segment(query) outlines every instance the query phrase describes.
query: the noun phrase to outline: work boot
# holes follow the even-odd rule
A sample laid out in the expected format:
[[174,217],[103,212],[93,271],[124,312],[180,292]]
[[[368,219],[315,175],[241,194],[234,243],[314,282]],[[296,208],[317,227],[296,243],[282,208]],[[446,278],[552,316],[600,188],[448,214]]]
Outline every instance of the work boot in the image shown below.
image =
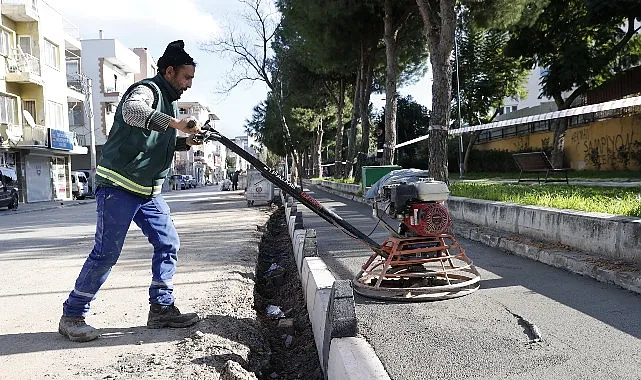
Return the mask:
[[99,331],[91,326],[86,324],[84,316],[65,316],[63,315],[60,320],[58,332],[72,341],[77,342],[86,342],[91,341],[101,336]]
[[147,327],[152,329],[168,327],[180,328],[184,327],[188,327],[198,322],[200,317],[195,313],[191,313],[181,314],[178,308],[172,304],[173,305],[163,305],[152,303],[150,306],[150,310],[148,316]]

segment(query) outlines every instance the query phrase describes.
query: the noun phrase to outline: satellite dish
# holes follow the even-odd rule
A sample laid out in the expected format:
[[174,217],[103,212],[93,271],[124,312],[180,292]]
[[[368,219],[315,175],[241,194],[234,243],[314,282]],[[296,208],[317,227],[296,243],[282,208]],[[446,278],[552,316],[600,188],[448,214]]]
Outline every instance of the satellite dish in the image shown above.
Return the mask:
[[23,115],[27,123],[30,127],[35,127],[36,124],[34,119],[33,117],[28,110],[23,110]]

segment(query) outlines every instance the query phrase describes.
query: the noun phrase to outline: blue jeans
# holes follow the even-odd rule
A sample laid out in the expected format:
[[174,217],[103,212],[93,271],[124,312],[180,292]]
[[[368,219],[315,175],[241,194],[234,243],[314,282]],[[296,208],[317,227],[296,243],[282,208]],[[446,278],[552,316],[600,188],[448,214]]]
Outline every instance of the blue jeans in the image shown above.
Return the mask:
[[160,195],[152,199],[141,197],[117,188],[99,187],[95,193],[97,208],[97,221],[94,247],[85,262],[76,281],[75,286],[63,306],[63,316],[83,316],[88,312],[91,302],[102,285],[106,280],[113,266],[120,256],[126,235],[132,221],[138,225],[153,247],[152,266],[152,280],[149,290],[149,302],[168,306],[174,302],[172,278],[176,268],[177,254],[180,244],[178,235],[170,215],[169,206]]

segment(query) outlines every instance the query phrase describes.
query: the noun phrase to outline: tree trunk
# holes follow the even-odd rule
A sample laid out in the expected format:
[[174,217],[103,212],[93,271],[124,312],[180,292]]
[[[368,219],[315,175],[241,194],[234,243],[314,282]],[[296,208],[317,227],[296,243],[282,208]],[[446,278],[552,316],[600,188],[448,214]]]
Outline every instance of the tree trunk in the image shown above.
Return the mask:
[[361,141],[361,147],[360,151],[357,155],[356,165],[354,169],[354,181],[357,183],[361,181],[362,168],[367,160],[369,154],[370,132],[370,120],[369,107],[373,77],[374,57],[368,54],[368,61],[365,72],[366,74],[364,78],[361,94],[362,94],[361,103],[361,114],[360,116],[362,128]]
[[385,91],[386,95],[385,110],[385,145],[383,153],[383,164],[391,166],[394,162],[394,155],[397,136],[396,124],[397,106],[397,88],[398,66],[397,38],[400,25],[395,28],[393,17],[392,0],[385,0],[384,5],[385,12],[384,21],[384,39],[386,50],[386,74]]
[[344,131],[343,114],[344,110],[345,88],[345,84],[343,79],[339,79],[339,89],[337,113],[337,129],[335,149],[335,169],[334,178],[338,179],[342,178],[343,168],[342,162],[343,160],[342,151],[343,135]]
[[467,173],[468,171],[468,163],[471,152],[473,145],[480,135],[481,131],[475,131],[469,139],[467,148],[465,151],[464,159],[463,164],[464,172]]
[[[564,140],[568,125],[567,118],[562,118],[552,120],[553,132],[553,150],[550,158],[552,165],[556,168],[562,168],[564,159]],[[570,97],[565,100],[562,97],[561,93],[553,95],[558,111],[569,108],[572,102],[577,95],[572,94],[572,101],[570,101]]]
[[368,157],[369,153],[371,128],[370,123],[369,106],[373,81],[374,58],[370,57],[367,67],[363,90],[362,92],[363,98],[361,102],[361,118],[362,130],[361,151]]
[[314,149],[312,153],[313,171],[312,177],[317,178],[322,177],[322,166],[321,168],[322,160],[321,154],[322,150],[322,143],[324,131],[323,130],[323,120],[321,116],[316,132],[316,138],[314,146]]
[[432,99],[432,112],[430,120],[428,146],[429,167],[430,175],[437,180],[448,182],[447,139],[450,120],[451,104],[451,83],[452,77],[451,56],[455,32],[456,18],[455,8],[456,0],[416,0],[424,23],[424,32],[428,40],[430,49],[430,58],[433,74]]
[[362,78],[365,66],[365,60],[366,58],[364,42],[361,40],[361,47],[359,67],[357,73],[355,86],[353,107],[348,141],[348,152],[346,160],[346,169],[344,178],[349,178],[353,177],[353,163],[356,153],[356,144],[357,134],[358,118],[360,114],[361,92],[362,82]]

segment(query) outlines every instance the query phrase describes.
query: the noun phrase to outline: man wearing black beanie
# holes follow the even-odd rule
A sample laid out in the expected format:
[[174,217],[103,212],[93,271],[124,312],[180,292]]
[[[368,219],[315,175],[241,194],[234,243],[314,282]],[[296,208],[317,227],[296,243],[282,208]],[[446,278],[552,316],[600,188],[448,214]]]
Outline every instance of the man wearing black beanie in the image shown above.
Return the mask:
[[[152,276],[149,292],[150,309],[147,322],[148,328],[185,327],[195,324],[199,319],[196,313],[182,314],[174,304],[173,281],[180,241],[171,218],[169,207],[160,193],[175,152],[189,150],[192,145],[201,144],[194,136],[201,131],[198,121],[193,118],[177,119],[177,101],[185,90],[191,87],[196,64],[184,49],[184,42],[179,40],[170,43],[158,61],[158,75],[134,84],[126,91],[116,111],[115,118],[96,171],[96,185],[97,223],[94,246],[83,266],[71,292],[63,305],[63,314],[59,323],[59,333],[71,340],[82,342],[93,340],[100,336],[99,331],[86,323],[85,318],[91,302],[119,258],[127,232],[132,221],[137,224],[153,246],[152,267]],[[177,137],[177,130],[187,133],[189,137]]]

